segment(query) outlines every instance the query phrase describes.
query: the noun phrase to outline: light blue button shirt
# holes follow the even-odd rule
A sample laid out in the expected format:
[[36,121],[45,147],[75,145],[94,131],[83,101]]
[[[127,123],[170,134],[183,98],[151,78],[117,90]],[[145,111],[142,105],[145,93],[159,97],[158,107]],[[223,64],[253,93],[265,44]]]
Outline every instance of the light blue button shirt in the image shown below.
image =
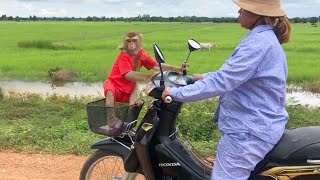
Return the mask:
[[171,89],[170,94],[176,101],[187,102],[196,101],[209,98],[215,96],[220,96],[219,108],[215,114],[215,117],[218,122],[219,130],[223,133],[233,133],[246,132],[273,144],[277,143],[283,134],[288,117],[285,107],[287,70],[286,55],[275,34],[272,26],[266,25],[260,25],[251,30],[241,41],[232,54],[225,62],[218,71],[206,73],[202,75],[202,79],[191,85]]

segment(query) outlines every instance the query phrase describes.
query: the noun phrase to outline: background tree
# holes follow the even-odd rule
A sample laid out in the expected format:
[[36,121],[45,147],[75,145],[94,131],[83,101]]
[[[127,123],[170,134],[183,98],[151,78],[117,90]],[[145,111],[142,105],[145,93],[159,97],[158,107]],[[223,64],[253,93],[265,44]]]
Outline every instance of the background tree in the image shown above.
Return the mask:
[[317,27],[318,19],[318,17],[310,17],[309,19],[309,23],[310,22],[312,26]]
[[0,19],[1,20],[6,20],[7,18],[7,16],[6,15],[2,15]]

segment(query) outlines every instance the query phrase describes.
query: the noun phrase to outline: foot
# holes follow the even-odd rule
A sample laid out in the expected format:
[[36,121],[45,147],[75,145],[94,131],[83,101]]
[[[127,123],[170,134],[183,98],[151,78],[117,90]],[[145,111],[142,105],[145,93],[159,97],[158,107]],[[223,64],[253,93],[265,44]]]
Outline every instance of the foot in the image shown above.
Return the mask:
[[139,99],[135,101],[134,104],[134,105],[139,106],[144,103],[144,101],[140,99]]
[[106,134],[108,136],[117,136],[121,134],[124,128],[123,127],[123,122],[119,121],[113,126],[109,126],[109,125],[102,126],[99,128],[103,134]]

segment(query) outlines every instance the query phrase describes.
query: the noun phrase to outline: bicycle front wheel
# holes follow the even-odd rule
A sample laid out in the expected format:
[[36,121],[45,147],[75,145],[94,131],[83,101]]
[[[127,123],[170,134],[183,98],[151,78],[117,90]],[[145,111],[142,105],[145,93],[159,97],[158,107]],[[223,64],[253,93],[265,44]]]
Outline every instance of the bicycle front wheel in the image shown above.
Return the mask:
[[131,180],[133,179],[138,180],[145,180],[144,176],[130,173],[128,173],[125,171],[122,157],[118,154],[114,152],[105,150],[99,150],[92,154],[89,158],[85,163],[81,171],[80,176],[80,180],[118,180],[124,179]]

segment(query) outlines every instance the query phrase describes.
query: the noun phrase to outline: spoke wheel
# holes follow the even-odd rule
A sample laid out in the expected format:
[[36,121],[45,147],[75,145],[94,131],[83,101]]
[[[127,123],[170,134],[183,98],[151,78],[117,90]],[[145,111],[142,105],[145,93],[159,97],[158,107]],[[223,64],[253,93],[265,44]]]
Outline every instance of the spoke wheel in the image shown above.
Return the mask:
[[[81,171],[80,176],[80,180],[120,180],[126,175],[127,175],[124,169],[122,157],[114,152],[103,150],[99,150],[89,157],[89,158],[84,165]],[[143,176],[139,174],[134,178],[132,179],[139,180],[145,180],[144,176]]]

